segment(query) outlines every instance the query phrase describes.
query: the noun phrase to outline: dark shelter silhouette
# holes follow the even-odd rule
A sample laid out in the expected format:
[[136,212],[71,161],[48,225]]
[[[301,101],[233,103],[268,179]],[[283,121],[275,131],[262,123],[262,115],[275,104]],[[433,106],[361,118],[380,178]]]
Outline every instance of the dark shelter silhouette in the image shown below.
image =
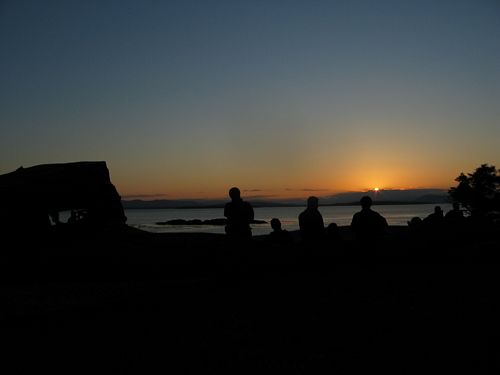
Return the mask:
[[[7,232],[17,227],[19,222],[28,222],[33,230],[44,230],[51,227],[51,217],[55,225],[59,223],[59,212],[75,209],[87,209],[89,216],[89,224],[96,226],[120,226],[126,223],[126,218],[120,196],[115,187],[111,182],[108,168],[104,161],[98,162],[82,162],[38,165],[26,168],[21,167],[11,173],[0,175],[0,193],[9,199],[2,202],[0,209],[0,226]],[[28,212],[28,218],[24,215]]]
[[277,218],[273,218],[270,222],[271,226],[273,230],[269,235],[269,238],[271,242],[278,244],[288,244],[292,242],[292,238],[291,233],[286,230],[282,229],[282,226],[281,221]]
[[250,224],[254,219],[254,212],[251,204],[242,200],[240,190],[236,187],[234,187],[229,190],[229,194],[231,201],[226,204],[224,210],[224,215],[227,219],[227,223],[225,229],[227,235],[232,238],[239,239],[250,239],[252,235]]
[[307,200],[307,207],[299,216],[299,225],[301,238],[304,240],[314,240],[322,238],[324,236],[325,232],[323,217],[322,216],[318,209],[319,202],[318,198],[314,196],[310,196]]
[[384,234],[388,227],[386,219],[381,215],[371,209],[372,203],[372,199],[368,196],[363,196],[360,201],[362,210],[354,214],[351,224],[351,228],[354,232],[357,238],[363,240],[369,240],[378,238]]

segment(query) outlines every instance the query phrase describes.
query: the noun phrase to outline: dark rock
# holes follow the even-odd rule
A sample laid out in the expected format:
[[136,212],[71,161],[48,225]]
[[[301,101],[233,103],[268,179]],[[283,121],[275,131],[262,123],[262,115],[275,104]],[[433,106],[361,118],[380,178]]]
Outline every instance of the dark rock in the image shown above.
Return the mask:
[[223,218],[216,218],[218,219],[214,219],[204,220],[204,224],[209,225],[222,226],[227,224],[227,219]]

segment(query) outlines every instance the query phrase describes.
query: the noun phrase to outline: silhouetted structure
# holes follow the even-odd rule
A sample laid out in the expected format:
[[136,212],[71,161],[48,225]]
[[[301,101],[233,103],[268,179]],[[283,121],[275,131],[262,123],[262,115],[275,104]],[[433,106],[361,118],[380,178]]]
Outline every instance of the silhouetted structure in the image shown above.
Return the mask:
[[277,218],[273,218],[270,222],[271,226],[273,230],[269,235],[269,238],[271,242],[278,244],[288,244],[292,242],[292,238],[291,234],[287,230],[283,230],[282,227],[281,221]]
[[242,200],[240,190],[236,187],[234,187],[229,190],[229,194],[231,201],[226,204],[224,210],[224,215],[227,219],[227,223],[225,228],[226,234],[232,238],[249,239],[252,235],[250,224],[254,219],[254,212],[252,206],[247,202]]
[[355,232],[357,239],[367,240],[374,239],[383,235],[388,227],[386,219],[381,215],[371,209],[372,204],[372,200],[368,195],[361,198],[360,202],[362,210],[354,214],[351,224],[351,229]]
[[93,225],[114,224],[124,224],[126,219],[121,202],[121,198],[111,182],[106,163],[102,162],[80,162],[60,164],[48,164],[35,166],[27,168],[22,167],[13,172],[0,176],[0,194],[7,199],[2,202],[0,209],[0,224],[3,228],[16,227],[21,223],[30,225],[31,229],[36,230],[42,229],[51,225],[49,215],[57,222],[58,212],[76,209],[86,209],[88,222]]
[[319,203],[318,198],[314,196],[310,196],[307,200],[307,207],[299,216],[299,225],[301,238],[304,240],[313,240],[322,238],[324,236],[325,232],[323,217],[322,216],[318,209]]

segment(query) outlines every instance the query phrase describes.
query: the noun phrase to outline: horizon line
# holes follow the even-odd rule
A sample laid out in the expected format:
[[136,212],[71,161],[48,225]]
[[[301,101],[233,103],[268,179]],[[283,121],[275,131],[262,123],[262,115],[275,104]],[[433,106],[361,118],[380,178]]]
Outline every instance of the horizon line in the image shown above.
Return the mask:
[[[431,190],[435,190],[445,192],[447,192],[449,188],[428,187],[424,188],[381,188],[378,190],[373,189],[363,190],[353,190],[343,191],[327,195],[317,195],[313,194],[289,197],[276,195],[246,195],[242,194],[242,199],[259,200],[273,200],[277,201],[282,200],[294,200],[305,199],[312,195],[316,196],[319,198],[329,198],[344,194],[359,193],[366,193],[379,194],[385,191],[408,191]],[[227,196],[203,197],[171,197],[167,194],[159,194],[128,194],[121,197],[122,200],[139,200],[150,201],[161,200],[190,201],[199,200],[197,201],[222,200],[228,200]]]

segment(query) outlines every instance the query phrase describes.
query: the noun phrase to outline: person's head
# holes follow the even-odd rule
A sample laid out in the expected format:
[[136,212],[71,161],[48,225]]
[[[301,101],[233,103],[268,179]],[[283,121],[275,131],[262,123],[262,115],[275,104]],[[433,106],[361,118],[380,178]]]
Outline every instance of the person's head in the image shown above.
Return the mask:
[[319,204],[319,200],[318,198],[314,196],[310,196],[307,200],[307,208],[316,209],[318,208]]
[[453,210],[459,211],[458,210],[460,209],[460,205],[459,202],[453,202]]
[[240,192],[239,188],[235,187],[232,187],[229,191],[229,195],[232,200],[239,200],[240,198]]
[[339,233],[339,229],[337,224],[335,223],[330,223],[328,226],[326,231],[328,236],[333,237],[337,236]]
[[273,230],[277,231],[281,230],[281,223],[279,219],[278,218],[274,218],[272,219],[271,219],[270,223]]
[[408,225],[412,227],[416,227],[421,225],[422,223],[422,219],[419,217],[413,217],[409,222],[408,220]]
[[441,214],[442,212],[442,210],[440,206],[435,206],[434,211],[436,214]]
[[364,209],[369,209],[371,207],[372,203],[372,199],[368,196],[363,196],[360,200],[361,207]]

